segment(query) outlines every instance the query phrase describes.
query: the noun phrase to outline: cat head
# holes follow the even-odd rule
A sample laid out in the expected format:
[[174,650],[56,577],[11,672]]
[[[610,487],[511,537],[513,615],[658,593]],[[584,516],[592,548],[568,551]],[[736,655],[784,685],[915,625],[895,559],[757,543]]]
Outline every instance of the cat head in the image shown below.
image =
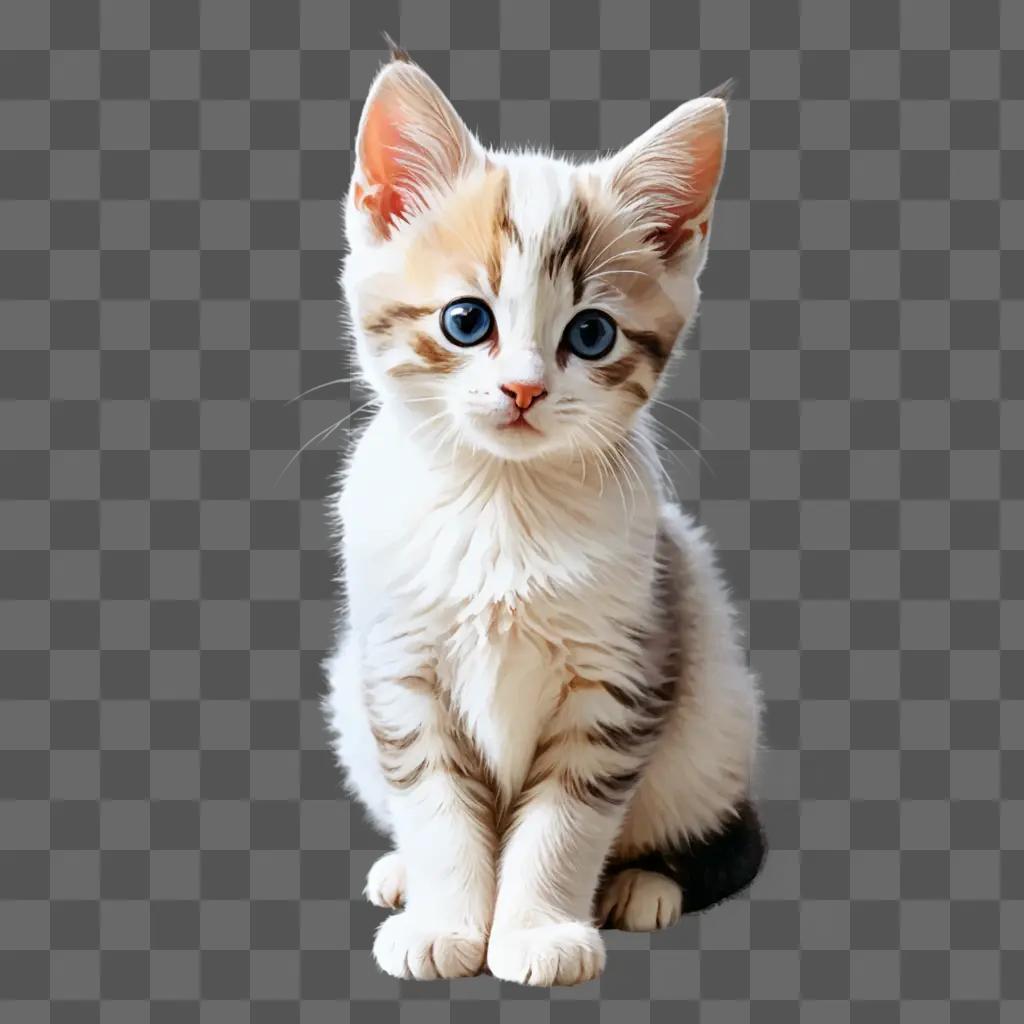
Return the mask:
[[374,80],[362,113],[345,215],[348,250],[341,276],[363,375],[383,399],[408,415],[420,438],[518,460],[604,448],[620,441],[654,393],[681,335],[695,318],[715,196],[724,162],[727,116],[725,100],[710,95],[684,103],[616,154],[581,163],[538,152],[500,152],[483,147],[427,73],[399,52]]

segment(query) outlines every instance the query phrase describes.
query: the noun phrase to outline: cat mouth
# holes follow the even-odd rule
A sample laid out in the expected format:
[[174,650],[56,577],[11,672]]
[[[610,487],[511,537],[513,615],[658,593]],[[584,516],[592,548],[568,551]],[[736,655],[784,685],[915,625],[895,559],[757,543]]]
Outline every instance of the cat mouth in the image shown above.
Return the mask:
[[541,432],[527,420],[523,411],[520,411],[516,418],[502,425],[497,429],[504,430],[523,430],[537,433]]

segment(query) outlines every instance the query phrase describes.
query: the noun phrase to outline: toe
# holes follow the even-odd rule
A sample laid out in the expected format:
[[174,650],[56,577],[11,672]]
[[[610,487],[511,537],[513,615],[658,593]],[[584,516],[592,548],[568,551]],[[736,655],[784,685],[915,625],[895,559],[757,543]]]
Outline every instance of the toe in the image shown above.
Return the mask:
[[479,973],[484,961],[486,938],[482,932],[463,928],[446,928],[435,923],[419,919],[404,911],[389,917],[378,929],[373,948],[374,957],[382,970],[395,977],[422,980],[471,976]]
[[393,852],[381,857],[375,862],[368,873],[364,890],[365,897],[376,906],[389,909],[394,909],[402,905],[404,899],[405,877],[404,866],[398,854]]
[[564,921],[530,928],[514,929],[492,933],[488,951],[488,965],[493,975],[502,979],[535,986],[570,985],[581,984],[597,976],[605,965],[605,950],[597,929],[585,921]]
[[682,891],[676,882],[660,873],[628,868],[611,880],[601,902],[602,920],[607,927],[630,931],[653,931],[671,926],[680,918],[682,910]]

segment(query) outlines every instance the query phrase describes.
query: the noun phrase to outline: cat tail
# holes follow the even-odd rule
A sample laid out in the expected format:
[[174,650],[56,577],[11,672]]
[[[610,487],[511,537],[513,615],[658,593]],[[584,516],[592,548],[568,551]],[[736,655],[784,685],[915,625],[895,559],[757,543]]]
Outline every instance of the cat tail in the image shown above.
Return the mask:
[[757,812],[752,802],[743,801],[717,832],[667,850],[659,850],[610,864],[606,878],[628,868],[637,868],[662,874],[674,880],[683,890],[683,913],[696,913],[710,908],[740,893],[750,886],[761,870],[767,853],[767,840]]

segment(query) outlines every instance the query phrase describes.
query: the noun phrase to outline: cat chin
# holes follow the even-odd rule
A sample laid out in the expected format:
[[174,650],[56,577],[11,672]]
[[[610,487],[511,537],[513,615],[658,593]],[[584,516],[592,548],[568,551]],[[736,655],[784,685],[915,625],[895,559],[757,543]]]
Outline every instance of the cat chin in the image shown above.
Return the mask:
[[519,429],[509,430],[493,429],[471,429],[466,431],[466,435],[471,444],[501,459],[521,462],[552,454],[559,446],[552,438],[541,432]]

